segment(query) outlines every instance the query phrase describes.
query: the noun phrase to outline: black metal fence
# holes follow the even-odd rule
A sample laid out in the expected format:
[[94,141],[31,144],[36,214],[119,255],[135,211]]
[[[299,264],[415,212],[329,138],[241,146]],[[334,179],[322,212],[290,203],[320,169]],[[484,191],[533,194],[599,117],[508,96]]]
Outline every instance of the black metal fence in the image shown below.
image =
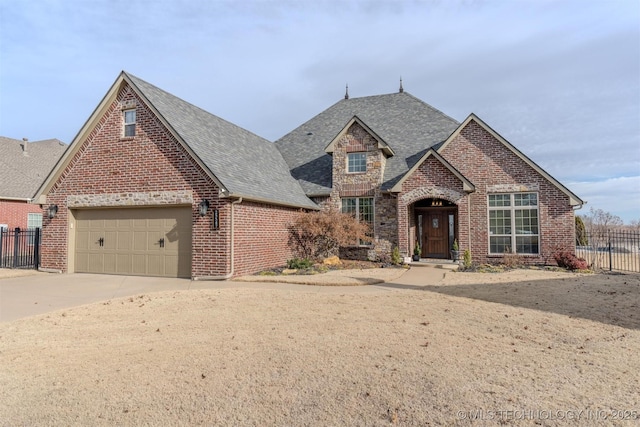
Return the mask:
[[14,230],[0,229],[0,268],[9,268],[38,269],[40,264],[40,253],[41,229],[37,228],[24,230],[17,228]]
[[640,232],[625,231],[604,230],[595,232],[587,233],[586,238],[588,246],[577,246],[576,251],[577,256],[585,259],[593,269],[599,270],[640,272]]

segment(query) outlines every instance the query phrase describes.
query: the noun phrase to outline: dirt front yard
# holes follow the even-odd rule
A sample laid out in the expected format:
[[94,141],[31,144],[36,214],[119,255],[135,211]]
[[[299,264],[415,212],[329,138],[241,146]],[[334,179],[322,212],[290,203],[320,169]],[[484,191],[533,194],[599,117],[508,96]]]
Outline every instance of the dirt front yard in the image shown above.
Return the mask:
[[300,290],[240,289],[199,290],[156,293],[84,306],[0,325],[0,426],[29,425],[354,425],[370,426],[399,425],[638,425],[640,418],[640,275],[580,275],[559,272],[520,270],[501,274],[448,272],[442,282],[421,287],[387,282],[381,292],[346,292],[334,287],[330,292],[319,292],[311,285]]

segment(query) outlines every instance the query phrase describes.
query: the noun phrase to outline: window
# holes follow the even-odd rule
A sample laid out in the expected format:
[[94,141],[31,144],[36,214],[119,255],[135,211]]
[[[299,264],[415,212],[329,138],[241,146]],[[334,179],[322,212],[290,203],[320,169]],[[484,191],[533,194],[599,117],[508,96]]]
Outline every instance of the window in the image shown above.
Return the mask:
[[513,194],[495,194],[489,195],[489,254],[513,253],[522,254],[539,254],[539,247],[538,198],[536,193],[515,193]]
[[131,137],[135,136],[136,118],[136,110],[125,110],[124,113],[124,137]]
[[[28,213],[27,222],[27,229],[32,230],[38,228],[42,228],[42,214],[38,213]],[[34,233],[28,233],[28,245],[34,245],[35,237]]]
[[366,153],[360,152],[356,153],[348,153],[348,173],[357,173],[366,172]]
[[42,226],[42,214],[38,213],[28,213],[27,223],[27,227],[28,229],[41,228]]
[[[373,198],[368,197],[364,198],[342,198],[342,212],[354,215],[358,221],[367,223],[370,228],[370,237],[373,237],[374,221],[374,209]],[[368,245],[371,243],[360,241],[359,245]]]

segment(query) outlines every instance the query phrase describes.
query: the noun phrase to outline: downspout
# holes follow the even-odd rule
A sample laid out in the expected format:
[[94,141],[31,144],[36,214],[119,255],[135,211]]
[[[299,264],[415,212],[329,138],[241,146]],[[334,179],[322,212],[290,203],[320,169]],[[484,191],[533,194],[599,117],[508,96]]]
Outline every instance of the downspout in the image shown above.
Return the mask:
[[240,198],[232,202],[230,210],[231,211],[230,228],[230,246],[231,266],[230,271],[228,274],[220,276],[204,276],[194,277],[193,280],[195,281],[212,280],[210,281],[219,280],[228,280],[233,276],[234,272],[234,246],[235,248],[234,239],[234,205],[242,202],[244,198],[240,197]]
[[472,239],[471,232],[471,207],[470,194],[468,194],[467,197],[467,209],[468,229],[468,250],[470,251],[472,250],[471,243]]

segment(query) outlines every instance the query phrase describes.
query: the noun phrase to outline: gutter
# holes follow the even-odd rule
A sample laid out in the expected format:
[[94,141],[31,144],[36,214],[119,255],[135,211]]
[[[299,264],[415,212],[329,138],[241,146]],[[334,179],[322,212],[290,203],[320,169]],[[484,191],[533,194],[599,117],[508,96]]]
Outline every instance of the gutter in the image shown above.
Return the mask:
[[227,280],[231,278],[234,274],[234,265],[235,267],[234,258],[234,205],[242,202],[244,198],[240,197],[240,198],[236,200],[231,203],[231,209],[230,232],[230,245],[231,267],[230,272],[225,275],[219,276],[200,276],[191,278],[194,281],[208,281]]
[[29,204],[34,204],[33,201],[33,199],[29,198],[12,197],[8,197],[0,196],[0,200],[19,201],[23,201],[28,203]]

